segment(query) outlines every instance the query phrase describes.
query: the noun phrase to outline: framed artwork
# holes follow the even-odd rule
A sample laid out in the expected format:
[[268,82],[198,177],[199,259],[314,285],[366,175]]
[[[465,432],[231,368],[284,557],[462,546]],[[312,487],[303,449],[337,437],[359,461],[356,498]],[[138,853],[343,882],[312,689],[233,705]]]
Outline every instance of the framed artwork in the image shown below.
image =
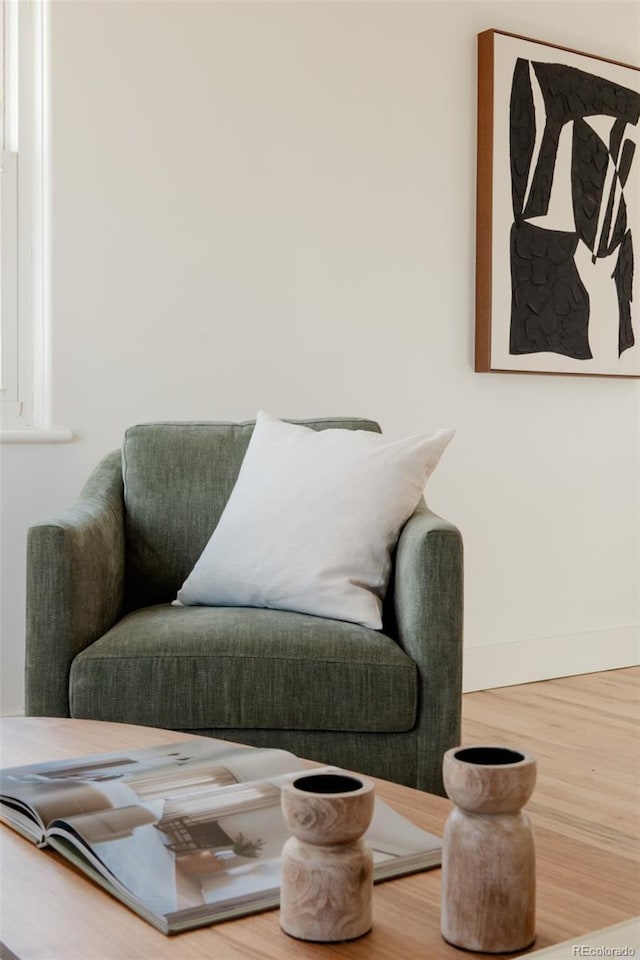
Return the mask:
[[640,377],[640,159],[638,148],[640,108],[640,68],[496,30],[488,30],[478,35],[478,153],[477,180],[476,371],[494,371]]

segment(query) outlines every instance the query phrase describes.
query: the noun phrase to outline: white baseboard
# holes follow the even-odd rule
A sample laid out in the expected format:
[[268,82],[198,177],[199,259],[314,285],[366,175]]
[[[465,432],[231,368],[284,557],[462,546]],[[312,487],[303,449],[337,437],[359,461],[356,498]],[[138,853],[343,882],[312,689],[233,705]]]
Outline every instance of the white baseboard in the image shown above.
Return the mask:
[[463,686],[464,692],[514,685],[567,676],[603,671],[637,665],[640,661],[640,625],[629,625],[609,629],[562,636],[529,639],[505,643],[466,647],[464,653]]

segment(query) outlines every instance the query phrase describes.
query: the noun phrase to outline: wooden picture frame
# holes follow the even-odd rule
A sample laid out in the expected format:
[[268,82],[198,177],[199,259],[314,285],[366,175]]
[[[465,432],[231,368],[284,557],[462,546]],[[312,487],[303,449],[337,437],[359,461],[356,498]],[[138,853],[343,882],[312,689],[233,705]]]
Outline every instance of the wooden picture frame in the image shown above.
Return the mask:
[[478,34],[478,108],[476,267],[476,371],[640,377],[640,68],[513,34],[491,29]]

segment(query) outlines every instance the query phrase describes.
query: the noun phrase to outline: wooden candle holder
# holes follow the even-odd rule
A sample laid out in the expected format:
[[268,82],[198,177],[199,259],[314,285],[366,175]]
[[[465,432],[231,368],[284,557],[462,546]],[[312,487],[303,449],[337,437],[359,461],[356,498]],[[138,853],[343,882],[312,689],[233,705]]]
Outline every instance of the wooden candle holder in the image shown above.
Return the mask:
[[282,790],[282,808],[285,819],[293,834],[283,847],[280,918],[281,927],[289,935],[301,940],[331,942],[355,939],[368,933],[372,923],[373,855],[362,837],[371,822],[374,806],[374,783],[367,778],[350,774],[309,772],[285,785]]
[[478,746],[449,750],[444,756],[443,775],[446,792],[455,805],[446,823],[443,839],[441,924],[442,935],[449,943],[472,951],[494,953],[520,951],[531,945],[535,938],[535,857],[533,835],[528,817],[521,809],[531,796],[536,778],[536,760],[528,751],[496,746]]

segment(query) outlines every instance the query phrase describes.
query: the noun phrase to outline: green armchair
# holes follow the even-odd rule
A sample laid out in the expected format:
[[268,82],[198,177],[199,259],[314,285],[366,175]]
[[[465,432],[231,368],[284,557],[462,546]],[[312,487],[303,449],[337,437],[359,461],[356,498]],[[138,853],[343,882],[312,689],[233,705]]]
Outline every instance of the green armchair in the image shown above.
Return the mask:
[[[75,506],[58,517],[29,528],[27,567],[26,707],[27,715],[78,717],[163,727],[256,745],[278,746],[306,757],[442,794],[441,764],[444,751],[460,742],[462,631],[462,545],[459,530],[421,504],[400,533],[380,632],[351,623],[278,610],[234,607],[180,607],[171,603],[203,550],[233,488],[255,423],[195,423],[146,423],[127,430],[122,450],[108,454],[89,478]],[[380,431],[376,423],[365,420],[330,419],[300,422],[319,430],[332,427]]]

